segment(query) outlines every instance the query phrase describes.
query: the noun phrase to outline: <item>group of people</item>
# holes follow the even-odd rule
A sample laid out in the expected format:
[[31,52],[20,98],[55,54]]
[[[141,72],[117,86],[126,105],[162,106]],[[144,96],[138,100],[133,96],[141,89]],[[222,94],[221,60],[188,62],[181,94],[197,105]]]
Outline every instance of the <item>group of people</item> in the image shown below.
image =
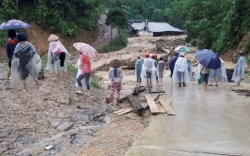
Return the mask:
[[[27,42],[26,34],[21,32],[17,34],[15,30],[9,30],[8,33],[9,38],[6,45],[6,50],[9,61],[8,63],[9,69],[7,76],[7,82],[9,82],[11,75],[11,83],[13,87],[18,80],[22,80],[24,89],[24,91],[27,91],[26,79],[31,75],[35,83],[38,90],[40,90],[40,87],[38,79],[38,75],[41,69],[41,65],[42,61],[35,48],[31,43]],[[196,79],[202,79],[204,90],[207,90],[207,85],[210,80],[212,86],[214,81],[216,86],[218,86],[218,81],[227,82],[227,75],[223,60],[221,60],[221,68],[215,70],[206,68],[206,67],[199,64],[195,73],[192,69],[193,64],[190,58],[185,58],[185,52],[177,51],[169,62],[170,76],[172,78],[173,82],[178,84],[178,87],[185,87],[188,82],[194,78],[194,72]],[[162,81],[165,74],[166,63],[164,61],[162,56],[158,61],[156,54],[152,54],[146,53],[143,61],[138,55],[135,65],[135,74],[137,79],[137,83],[141,83],[141,85],[151,88],[154,86],[163,86]],[[53,73],[58,74],[63,78],[67,72],[67,68],[71,54],[67,50],[59,40],[58,36],[51,34],[48,39],[49,43],[47,65],[46,69]],[[85,82],[86,90],[90,91],[91,66],[91,62],[89,57],[83,51],[79,51],[80,56],[77,62],[78,70],[76,80],[76,85],[80,88],[76,93],[84,94],[82,93],[90,94],[83,90],[83,79]],[[109,77],[111,81],[110,97],[112,102],[117,103],[119,100],[123,76],[123,71],[121,68],[121,61],[117,59],[110,61]],[[232,78],[239,86],[244,74],[244,71],[247,66],[246,60],[244,56],[244,51],[239,52],[240,57],[235,68]]]
[[[170,76],[173,82],[178,84],[178,87],[185,87],[187,83],[191,80],[197,80],[203,84],[203,89],[207,91],[207,86],[213,86],[215,82],[215,87],[218,87],[218,81],[223,83],[228,82],[227,74],[224,62],[219,56],[219,54],[216,55],[220,58],[221,63],[221,67],[217,69],[210,69],[206,67],[199,63],[195,72],[192,71],[193,64],[190,56],[185,56],[186,53],[182,51],[176,51],[171,59],[168,64],[170,71]],[[165,63],[162,56],[158,63],[156,54],[152,54],[146,53],[144,58],[146,59],[142,60],[139,55],[135,64],[135,72],[137,80],[143,86],[153,87],[157,85],[158,87],[162,86],[162,80],[164,75],[165,69]],[[237,84],[235,85],[240,85],[240,83],[243,78],[244,72],[247,65],[246,60],[244,56],[244,52],[240,50],[239,54],[240,56],[235,68],[232,78]]]
[[[34,79],[37,89],[40,90],[40,87],[38,79],[38,75],[42,67],[42,61],[35,48],[31,43],[27,42],[26,34],[22,32],[18,33],[12,29],[8,31],[8,40],[6,46],[6,52],[9,60],[8,64],[9,68],[7,75],[7,82],[9,83],[11,76],[11,84],[12,88],[20,79],[23,83],[23,87],[24,87],[23,91],[28,91],[26,83],[26,79],[30,76]],[[53,34],[51,34],[48,39],[49,43],[48,54],[48,59],[46,69],[52,73],[59,74],[63,79],[67,71],[69,60],[71,55],[59,40],[59,37]],[[91,66],[90,59],[82,52],[80,52],[80,56],[77,63],[78,67],[78,71],[76,80],[76,84],[79,88],[78,92],[83,93],[83,86],[82,82],[84,78],[85,80],[86,89],[90,91],[90,84]]]

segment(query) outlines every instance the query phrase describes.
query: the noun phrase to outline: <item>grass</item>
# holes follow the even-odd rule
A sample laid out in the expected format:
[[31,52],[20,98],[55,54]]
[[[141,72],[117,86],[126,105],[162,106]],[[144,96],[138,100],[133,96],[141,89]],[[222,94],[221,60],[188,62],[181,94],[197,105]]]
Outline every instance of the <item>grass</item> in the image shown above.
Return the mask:
[[97,75],[93,75],[93,77],[91,79],[91,85],[92,87],[100,89],[101,88],[100,83],[99,85],[101,78],[102,80],[102,77]]
[[74,77],[76,77],[77,73],[77,71],[78,69],[71,64],[69,65],[68,66],[68,73]]

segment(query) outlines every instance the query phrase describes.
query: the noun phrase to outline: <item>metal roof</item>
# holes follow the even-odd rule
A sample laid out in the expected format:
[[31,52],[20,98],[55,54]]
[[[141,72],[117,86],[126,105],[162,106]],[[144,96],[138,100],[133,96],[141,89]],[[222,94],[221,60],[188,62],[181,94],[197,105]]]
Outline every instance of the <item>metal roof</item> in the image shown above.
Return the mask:
[[[169,23],[155,22],[148,22],[149,30],[151,32],[169,32],[167,31],[174,32],[183,32],[183,31],[168,24]],[[145,26],[145,22],[140,22],[142,23],[132,23],[131,27],[132,26],[135,30],[143,30]]]

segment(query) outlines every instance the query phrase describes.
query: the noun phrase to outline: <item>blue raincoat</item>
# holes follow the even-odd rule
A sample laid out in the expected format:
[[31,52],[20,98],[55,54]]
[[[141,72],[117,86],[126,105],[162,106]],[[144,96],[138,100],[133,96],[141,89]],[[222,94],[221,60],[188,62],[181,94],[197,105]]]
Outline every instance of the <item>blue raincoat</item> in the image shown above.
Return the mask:
[[178,52],[177,54],[176,52],[173,57],[170,61],[169,63],[169,67],[171,72],[171,79],[174,71],[175,64],[179,56]]
[[142,60],[141,59],[137,59],[135,66],[135,70],[136,76],[138,79],[141,78],[142,62]]

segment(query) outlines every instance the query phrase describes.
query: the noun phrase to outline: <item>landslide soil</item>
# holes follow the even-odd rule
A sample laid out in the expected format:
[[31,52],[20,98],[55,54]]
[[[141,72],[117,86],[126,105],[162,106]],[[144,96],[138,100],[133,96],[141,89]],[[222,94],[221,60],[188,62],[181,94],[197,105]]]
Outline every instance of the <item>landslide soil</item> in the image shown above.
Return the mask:
[[[39,155],[43,156],[56,155],[60,156],[63,155],[67,156],[76,155],[100,156],[111,155],[122,155],[130,146],[133,141],[144,129],[147,125],[150,119],[150,114],[148,110],[142,118],[133,112],[119,116],[112,113],[115,109],[105,102],[105,99],[108,94],[108,88],[109,82],[107,76],[107,69],[101,69],[100,67],[105,66],[110,60],[118,57],[126,61],[135,59],[137,55],[141,55],[146,52],[150,52],[155,51],[156,44],[158,41],[175,44],[175,40],[182,41],[185,36],[176,36],[174,37],[152,38],[151,37],[141,38],[130,38],[128,46],[120,51],[105,54],[101,54],[101,60],[92,63],[92,67],[96,75],[103,76],[100,83],[101,88],[97,89],[92,87],[90,96],[76,94],[75,81],[75,76],[69,75],[64,79],[56,75],[45,72],[45,79],[39,81],[41,85],[42,90],[36,90],[33,80],[27,80],[28,92],[23,92],[21,82],[14,88],[10,88],[10,85],[6,83],[5,79],[7,70],[7,63],[0,63],[0,153],[3,155]],[[123,84],[122,97],[131,94],[135,85],[134,70],[124,71],[125,75]],[[118,105],[117,109],[121,109],[130,107],[129,103],[126,101]],[[143,94],[137,97],[141,103],[146,103]],[[73,54],[72,64],[76,64],[77,55]],[[51,147],[48,150],[44,147]],[[172,47],[167,48],[170,51]]]

